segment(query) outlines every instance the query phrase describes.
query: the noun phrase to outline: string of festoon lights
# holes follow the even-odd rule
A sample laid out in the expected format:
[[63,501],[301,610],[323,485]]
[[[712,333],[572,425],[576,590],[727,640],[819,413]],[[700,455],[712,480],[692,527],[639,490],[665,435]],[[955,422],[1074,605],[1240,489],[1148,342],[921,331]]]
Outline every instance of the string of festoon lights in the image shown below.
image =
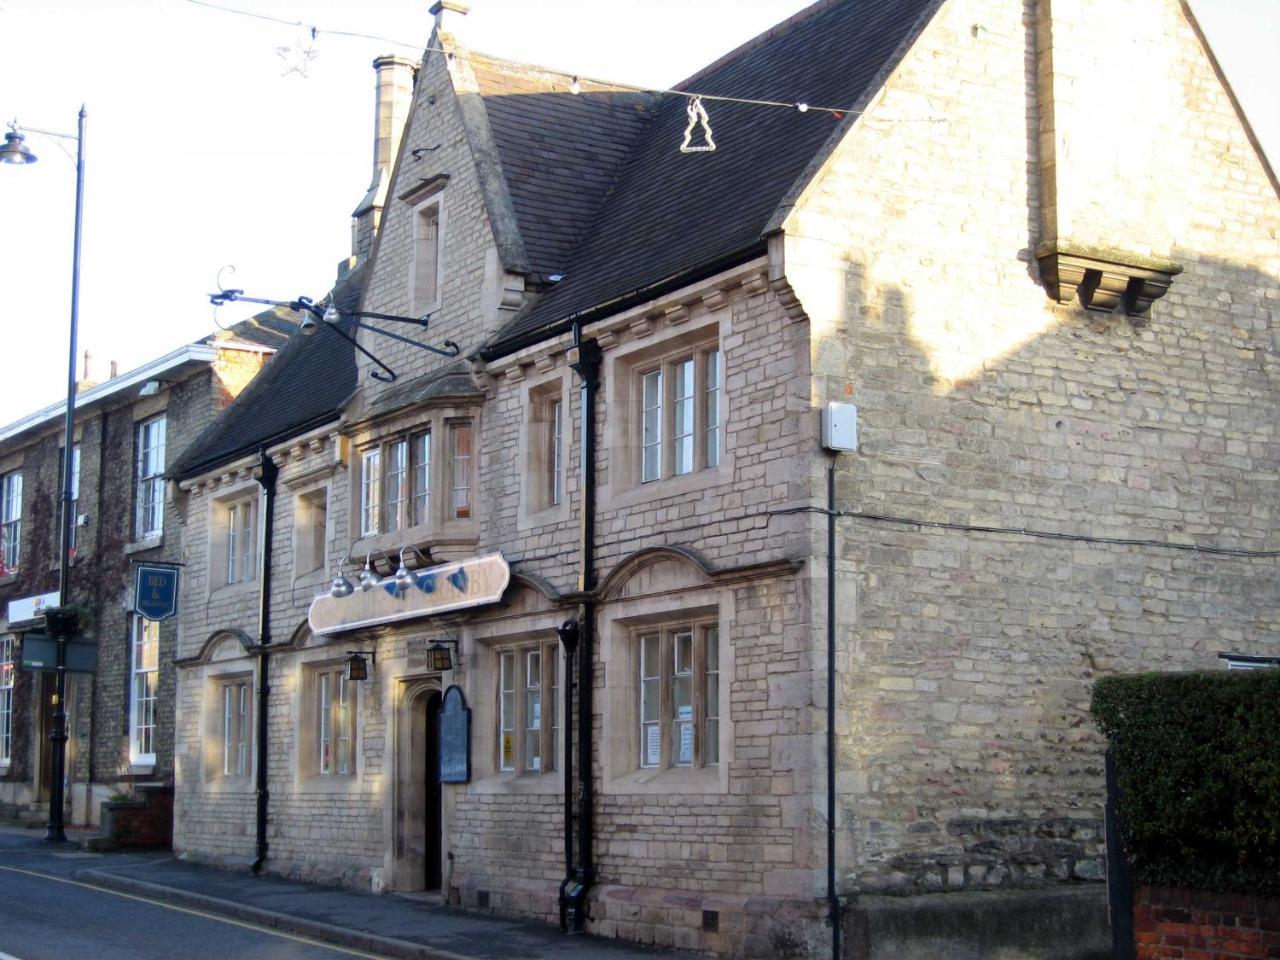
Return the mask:
[[[655,89],[633,86],[567,72],[561,72],[566,79],[565,89],[572,95],[581,95],[585,83],[607,90],[677,96],[685,98],[688,121],[680,148],[685,153],[710,152],[716,149],[706,103],[726,103],[828,115],[837,120],[862,114],[858,110],[812,104],[805,101],[781,101],[729,96],[682,89]],[[371,40],[423,53],[438,52],[453,60],[455,52],[429,45],[425,47],[382,36],[354,31],[330,29],[203,0],[185,0],[200,7],[295,28],[300,31],[300,39],[291,47],[277,47],[277,52],[287,64],[284,74],[295,73],[306,77],[306,65],[318,55],[317,42],[321,35]],[[907,118],[897,119],[937,122],[946,118],[934,117]],[[702,128],[701,138],[694,138],[698,127]]]

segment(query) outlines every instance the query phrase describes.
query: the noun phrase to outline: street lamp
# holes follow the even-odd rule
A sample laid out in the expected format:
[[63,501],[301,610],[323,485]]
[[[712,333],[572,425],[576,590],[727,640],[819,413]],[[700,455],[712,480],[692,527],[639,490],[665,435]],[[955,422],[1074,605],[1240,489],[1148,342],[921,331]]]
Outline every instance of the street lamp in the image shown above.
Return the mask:
[[[53,727],[50,736],[51,745],[49,817],[45,839],[50,842],[66,842],[63,819],[65,755],[67,737],[65,704],[66,686],[66,644],[76,630],[75,618],[67,609],[69,602],[68,582],[73,518],[71,512],[73,482],[74,418],[83,201],[85,128],[86,111],[83,104],[78,114],[77,134],[71,135],[30,127],[25,130],[62,139],[74,139],[77,143],[75,208],[66,408],[65,415],[58,570],[59,574],[59,610],[46,613],[46,624],[56,644],[56,664]],[[0,163],[32,164],[38,159],[25,145],[23,135],[18,132],[18,123],[14,121],[0,151]]]

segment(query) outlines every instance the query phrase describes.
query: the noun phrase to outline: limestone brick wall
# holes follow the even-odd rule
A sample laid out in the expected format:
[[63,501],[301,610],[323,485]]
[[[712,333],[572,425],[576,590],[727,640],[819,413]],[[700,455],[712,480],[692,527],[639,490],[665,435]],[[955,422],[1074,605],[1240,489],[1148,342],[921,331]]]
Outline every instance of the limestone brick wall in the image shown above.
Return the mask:
[[[1181,262],[1186,269],[1146,319],[1091,313],[1046,297],[1031,252],[1042,236],[1035,5],[957,0],[946,5],[801,198],[786,225],[786,275],[812,322],[813,403],[850,399],[858,405],[861,450],[839,458],[838,501],[844,511],[927,521],[932,527],[848,517],[840,521],[839,789],[842,884],[847,891],[947,889],[1101,877],[1102,743],[1086,712],[1093,679],[1107,672],[1218,668],[1217,652],[1274,653],[1280,614],[1274,559],[1177,549],[1193,545],[1248,552],[1277,548],[1271,508],[1277,476],[1276,306],[1280,303],[1280,203],[1178,3],[1144,3],[1132,11],[1160,88],[1164,107],[1143,114],[1140,151],[1083,123],[1056,126],[1060,147],[1078,143],[1093,174],[1072,184],[1090,191],[1087,206],[1071,208],[1105,231],[1089,239]],[[1063,83],[1114,65],[1089,58],[1112,47],[1078,42],[1054,50]],[[1107,31],[1107,8],[1077,4],[1080,24]],[[823,502],[823,462],[811,466],[814,501]],[[1143,181],[1141,217],[1122,186]],[[1094,175],[1103,159],[1123,175]],[[1115,97],[1128,97],[1122,82],[1106,80]],[[1072,151],[1058,150],[1059,180]],[[816,527],[814,556],[825,553]]]

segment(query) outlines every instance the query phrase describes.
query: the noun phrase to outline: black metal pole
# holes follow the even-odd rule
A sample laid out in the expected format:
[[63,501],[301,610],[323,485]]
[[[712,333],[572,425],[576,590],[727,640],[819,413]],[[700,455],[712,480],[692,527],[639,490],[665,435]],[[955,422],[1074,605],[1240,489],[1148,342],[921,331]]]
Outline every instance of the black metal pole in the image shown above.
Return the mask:
[[841,909],[836,887],[836,745],[835,738],[836,714],[836,513],[835,480],[836,457],[833,453],[829,464],[827,480],[827,677],[827,873],[827,891],[830,921],[832,926],[832,960],[841,960]]
[[268,855],[267,827],[269,809],[268,772],[268,712],[270,688],[269,681],[270,611],[273,523],[278,469],[264,448],[260,452],[260,472],[258,481],[264,492],[263,508],[262,541],[259,552],[260,564],[258,667],[256,789],[256,858],[252,866],[252,872],[257,875],[263,869]]
[[596,341],[583,341],[580,326],[574,325],[570,366],[580,378],[580,470],[581,484],[579,592],[586,594],[579,623],[578,655],[578,758],[579,780],[577,885],[572,913],[573,930],[585,930],[588,891],[594,880],[592,845],[594,792],[592,754],[594,632],[595,628],[595,604],[588,594],[595,588],[594,556],[595,478],[596,440],[594,426],[595,397],[598,389],[601,350]]
[[564,796],[563,800],[565,873],[559,888],[559,921],[562,932],[569,932],[570,897],[569,892],[575,881],[574,836],[574,770],[572,750],[573,746],[573,696],[575,657],[578,635],[578,625],[576,620],[567,620],[558,631],[565,653],[565,666],[562,680],[563,696],[562,726],[563,730],[563,749],[562,756],[564,783]]
[[[69,606],[69,559],[73,518],[71,514],[73,475],[74,425],[80,272],[84,179],[84,155],[86,111],[83,104],[78,114],[73,256],[66,405],[64,423],[63,478],[61,500],[61,525],[59,543],[59,607]],[[66,659],[67,629],[61,629],[56,637],[56,664],[53,723],[50,739],[51,743],[49,819],[45,839],[50,842],[65,843],[64,810],[65,748],[67,739],[65,703],[66,691]],[[64,619],[58,618],[65,627],[75,626]]]

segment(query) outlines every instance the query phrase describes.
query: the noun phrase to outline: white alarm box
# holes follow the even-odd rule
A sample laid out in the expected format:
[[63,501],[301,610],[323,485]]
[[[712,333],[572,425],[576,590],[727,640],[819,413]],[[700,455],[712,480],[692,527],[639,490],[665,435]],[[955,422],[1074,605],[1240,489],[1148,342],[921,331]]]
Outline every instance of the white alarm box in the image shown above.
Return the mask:
[[840,452],[855,452],[858,448],[857,409],[853,403],[831,402],[822,411],[822,445],[826,450]]

